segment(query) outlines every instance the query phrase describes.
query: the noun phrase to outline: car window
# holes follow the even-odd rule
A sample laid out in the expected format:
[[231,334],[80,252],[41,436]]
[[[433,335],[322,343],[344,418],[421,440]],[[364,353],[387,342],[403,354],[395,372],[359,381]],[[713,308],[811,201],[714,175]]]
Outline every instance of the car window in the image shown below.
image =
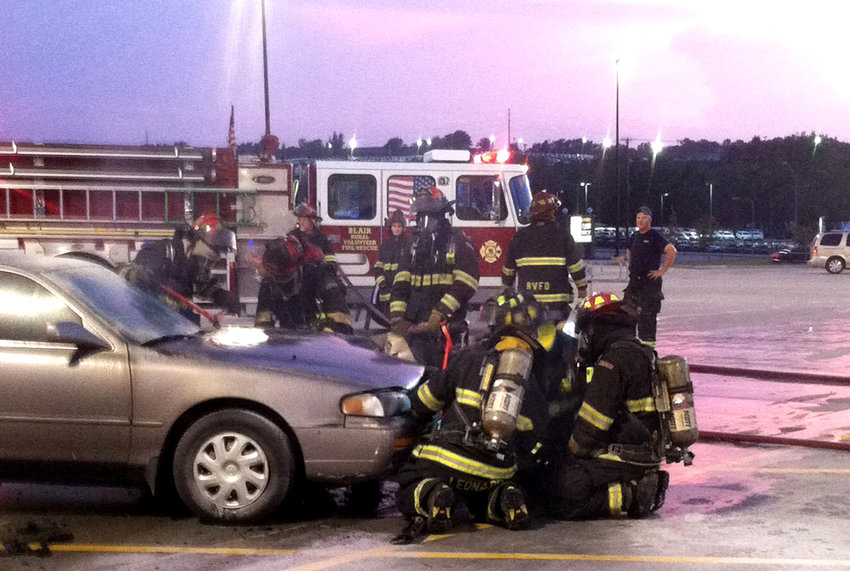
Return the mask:
[[113,271],[93,264],[89,267],[78,267],[50,272],[50,278],[67,291],[124,337],[141,344],[163,337],[178,335],[191,335],[200,331],[197,326],[154,296],[130,284]]
[[82,324],[80,317],[60,298],[30,278],[3,270],[0,274],[0,339],[11,340],[44,342],[49,341],[47,334],[47,324],[64,321]]
[[822,236],[820,244],[822,246],[837,246],[840,244],[842,237],[842,233],[827,233]]

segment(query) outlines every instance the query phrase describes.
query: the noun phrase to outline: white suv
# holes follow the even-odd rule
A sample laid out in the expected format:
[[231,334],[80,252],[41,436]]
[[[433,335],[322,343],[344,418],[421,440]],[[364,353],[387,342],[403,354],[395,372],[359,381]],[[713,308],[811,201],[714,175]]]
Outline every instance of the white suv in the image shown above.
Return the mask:
[[850,232],[844,231],[831,231],[816,235],[811,250],[811,257],[809,263],[814,267],[819,267],[824,268],[829,272],[835,274],[841,273],[846,266],[850,263],[850,243],[848,243],[848,235]]

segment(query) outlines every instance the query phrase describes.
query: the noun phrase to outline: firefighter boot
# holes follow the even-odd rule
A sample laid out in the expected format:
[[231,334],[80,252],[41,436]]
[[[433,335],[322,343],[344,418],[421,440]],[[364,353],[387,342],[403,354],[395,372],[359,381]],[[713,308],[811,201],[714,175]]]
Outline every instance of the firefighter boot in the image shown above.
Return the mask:
[[652,471],[645,474],[635,483],[631,484],[631,501],[628,507],[628,515],[632,518],[643,518],[649,516],[652,512],[654,508],[659,487],[659,471]]
[[428,508],[427,524],[427,528],[430,533],[444,533],[452,527],[451,512],[454,501],[454,494],[451,488],[444,483],[440,483],[433,488],[428,496],[427,504]]
[[510,530],[517,530],[528,529],[530,522],[530,517],[524,493],[516,486],[512,484],[506,484],[491,492],[488,504],[488,519]]
[[426,519],[420,515],[416,515],[408,520],[405,526],[402,530],[400,534],[391,539],[391,544],[404,545],[412,543],[418,540],[423,536],[426,528]]
[[656,493],[655,500],[651,511],[656,511],[662,507],[665,501],[666,496],[666,492],[669,486],[670,476],[669,472],[662,470],[658,470],[658,487]]

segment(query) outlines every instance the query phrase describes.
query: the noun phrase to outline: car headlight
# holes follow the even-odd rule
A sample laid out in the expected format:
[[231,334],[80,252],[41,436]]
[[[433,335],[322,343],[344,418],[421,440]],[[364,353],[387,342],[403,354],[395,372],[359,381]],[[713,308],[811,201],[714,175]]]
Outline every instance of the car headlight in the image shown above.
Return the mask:
[[385,390],[355,394],[344,397],[341,401],[341,410],[345,415],[379,417],[389,417],[407,413],[410,409],[410,402],[406,392],[398,390]]

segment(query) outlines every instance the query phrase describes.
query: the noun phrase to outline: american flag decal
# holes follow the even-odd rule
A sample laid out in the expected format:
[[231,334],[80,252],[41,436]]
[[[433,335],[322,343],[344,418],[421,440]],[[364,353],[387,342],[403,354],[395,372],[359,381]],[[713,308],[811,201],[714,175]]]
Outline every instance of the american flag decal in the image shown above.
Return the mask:
[[410,209],[414,197],[420,192],[434,185],[434,181],[433,177],[427,176],[391,176],[388,181],[387,213],[390,214],[396,210],[401,210],[405,217],[409,220],[413,220],[414,216],[411,214]]

